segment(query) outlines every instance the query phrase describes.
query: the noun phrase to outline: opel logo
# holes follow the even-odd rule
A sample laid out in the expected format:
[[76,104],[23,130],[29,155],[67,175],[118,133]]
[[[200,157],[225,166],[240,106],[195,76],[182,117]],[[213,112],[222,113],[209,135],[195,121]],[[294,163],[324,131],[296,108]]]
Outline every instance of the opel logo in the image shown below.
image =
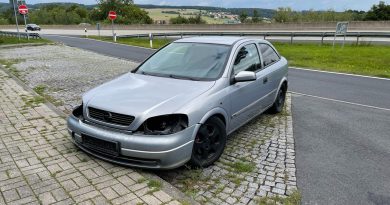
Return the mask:
[[103,119],[108,122],[110,122],[112,119],[112,114],[109,112],[105,112],[107,113],[104,113]]

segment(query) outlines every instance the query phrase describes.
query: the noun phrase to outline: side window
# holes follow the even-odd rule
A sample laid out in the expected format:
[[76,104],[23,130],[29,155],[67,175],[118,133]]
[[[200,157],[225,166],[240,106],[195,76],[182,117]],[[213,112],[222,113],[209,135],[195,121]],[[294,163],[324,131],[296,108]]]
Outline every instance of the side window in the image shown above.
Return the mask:
[[250,44],[241,48],[238,53],[234,62],[233,71],[234,69],[234,75],[241,71],[251,71],[256,72],[256,71],[261,69],[260,58],[257,48],[255,44]]
[[280,58],[273,48],[266,44],[258,44],[260,45],[260,49],[263,57],[263,62],[264,66],[267,66],[272,64],[280,60]]

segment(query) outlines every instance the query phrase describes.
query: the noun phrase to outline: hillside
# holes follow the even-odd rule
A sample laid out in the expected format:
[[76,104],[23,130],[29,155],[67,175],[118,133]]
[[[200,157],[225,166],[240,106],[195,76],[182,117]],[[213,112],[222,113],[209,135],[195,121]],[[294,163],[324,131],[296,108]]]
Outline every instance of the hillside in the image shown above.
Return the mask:
[[[146,9],[184,9],[195,10],[212,11],[229,12],[233,14],[238,15],[242,13],[243,12],[245,12],[250,16],[254,15],[253,14],[254,9],[258,10],[258,11],[262,17],[272,18],[276,11],[271,9],[253,8],[221,8],[217,7],[195,6],[168,6],[170,5],[160,6],[162,5],[136,4],[140,7]],[[29,9],[36,9],[45,6],[54,4],[67,6],[68,5],[72,5],[76,3],[40,3],[36,4],[28,4]],[[0,1],[0,12],[2,12],[10,7],[11,6],[7,3],[1,3]],[[86,7],[87,9],[91,9],[97,6],[95,5],[91,5],[77,4]]]
[[259,12],[262,17],[271,18],[272,18],[276,11],[276,10],[269,9],[255,8],[223,8],[217,7],[197,6],[179,6],[159,5],[139,4],[138,6],[145,9],[184,9],[197,10],[212,11],[229,12],[233,14],[238,15],[242,13],[242,12],[246,12],[249,16],[253,16],[253,12],[255,9]]

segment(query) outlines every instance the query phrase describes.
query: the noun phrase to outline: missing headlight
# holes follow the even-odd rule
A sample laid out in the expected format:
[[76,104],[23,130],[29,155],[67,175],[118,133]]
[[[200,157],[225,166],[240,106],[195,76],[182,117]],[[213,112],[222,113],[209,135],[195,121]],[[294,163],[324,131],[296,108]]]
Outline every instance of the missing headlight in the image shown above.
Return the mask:
[[75,117],[79,119],[83,119],[83,104],[79,105],[81,106],[74,107],[76,108],[72,111],[72,113]]
[[188,118],[186,115],[182,114],[176,114],[172,115],[167,115],[154,117],[150,118],[144,122],[142,127],[145,134],[152,135],[166,135],[176,133],[188,127]]

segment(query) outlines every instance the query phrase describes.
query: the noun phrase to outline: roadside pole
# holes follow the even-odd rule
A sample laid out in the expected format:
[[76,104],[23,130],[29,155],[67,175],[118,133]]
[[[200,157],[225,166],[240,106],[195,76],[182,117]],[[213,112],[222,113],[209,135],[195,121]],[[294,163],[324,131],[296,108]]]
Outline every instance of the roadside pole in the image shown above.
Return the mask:
[[13,0],[14,16],[15,14],[16,27],[18,35],[18,39],[20,40],[19,26],[18,23],[17,14],[16,9],[15,0]]
[[97,23],[96,27],[97,25],[98,34],[99,39],[101,35],[100,32],[100,23]]
[[27,34],[27,38],[29,41],[29,36],[27,27],[26,14],[23,14],[25,26],[25,31]]
[[114,21],[117,17],[117,15],[115,11],[109,11],[108,16],[109,20],[110,19],[112,23],[112,31],[113,41],[116,42],[116,35],[114,31]]
[[150,48],[153,48],[153,34],[151,33],[149,33],[150,44]]
[[113,41],[116,42],[116,39],[114,29],[114,21],[112,18],[112,31]]

